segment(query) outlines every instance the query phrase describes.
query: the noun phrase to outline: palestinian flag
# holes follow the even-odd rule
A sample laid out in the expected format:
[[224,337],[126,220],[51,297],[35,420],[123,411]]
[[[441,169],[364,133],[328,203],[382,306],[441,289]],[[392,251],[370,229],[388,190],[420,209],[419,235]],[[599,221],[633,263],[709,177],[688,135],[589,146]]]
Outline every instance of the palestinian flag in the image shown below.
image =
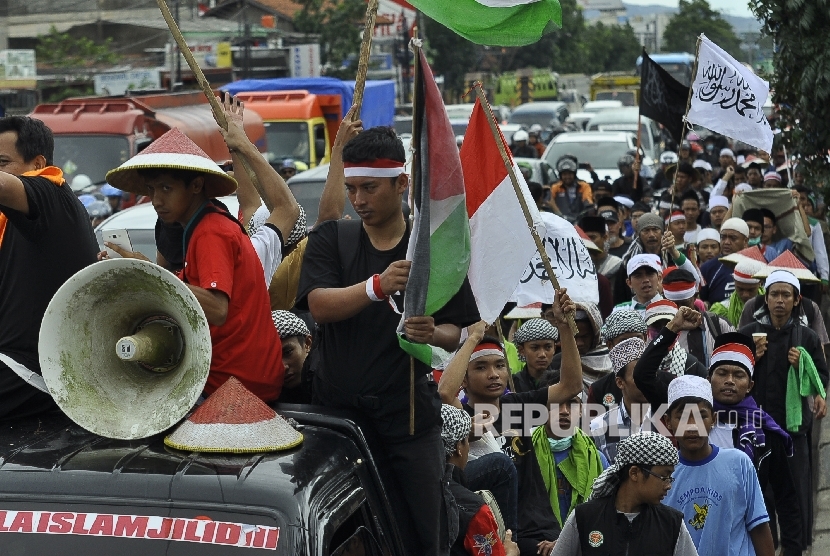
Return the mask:
[[522,46],[537,42],[543,34],[557,28],[562,28],[562,11],[558,0],[409,0],[409,3],[429,17],[447,27],[459,35],[477,44],[495,46]]
[[[469,281],[482,319],[489,323],[493,323],[516,288],[537,250],[512,182],[502,158],[497,140],[511,156],[505,140],[497,126],[498,138],[494,136],[487,113],[478,99],[473,110],[460,152],[466,188],[466,205],[471,231],[471,259],[469,273]],[[509,157],[536,230],[545,238],[545,227],[519,168]]]
[[[466,277],[470,261],[470,232],[465,202],[464,176],[454,134],[440,93],[423,51],[419,50],[415,113],[417,119],[413,141],[416,153],[413,165],[414,217],[407,256],[412,262],[406,292],[403,318],[436,314],[459,290]],[[403,336],[399,336],[401,345],[406,352],[429,365],[436,366],[432,346],[408,342]],[[403,331],[403,319],[398,333]]]

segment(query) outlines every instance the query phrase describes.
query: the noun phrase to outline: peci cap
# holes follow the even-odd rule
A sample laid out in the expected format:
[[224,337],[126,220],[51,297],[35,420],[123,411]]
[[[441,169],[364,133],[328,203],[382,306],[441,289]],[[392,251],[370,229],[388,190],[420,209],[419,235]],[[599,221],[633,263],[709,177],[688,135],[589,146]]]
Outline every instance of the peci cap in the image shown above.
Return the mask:
[[748,238],[749,236],[749,230],[748,226],[744,220],[736,217],[732,217],[723,222],[721,226],[721,232],[728,230],[733,230],[739,233]]
[[713,403],[713,396],[710,382],[702,377],[694,375],[683,375],[672,380],[668,386],[668,403],[670,407],[676,401],[683,398],[696,398],[708,402],[711,406]]

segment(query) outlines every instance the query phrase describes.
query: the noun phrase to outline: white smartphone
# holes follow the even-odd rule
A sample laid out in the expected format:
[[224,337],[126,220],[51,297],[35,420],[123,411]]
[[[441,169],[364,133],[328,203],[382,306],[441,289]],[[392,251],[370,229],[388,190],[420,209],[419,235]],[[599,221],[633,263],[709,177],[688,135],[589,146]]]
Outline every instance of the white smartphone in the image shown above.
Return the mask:
[[[114,230],[106,230],[102,231],[102,237],[104,242],[108,242],[113,244],[124,250],[130,251],[134,250],[131,244],[127,230],[123,229],[116,229]],[[106,246],[104,246],[109,258],[121,258],[121,255]]]

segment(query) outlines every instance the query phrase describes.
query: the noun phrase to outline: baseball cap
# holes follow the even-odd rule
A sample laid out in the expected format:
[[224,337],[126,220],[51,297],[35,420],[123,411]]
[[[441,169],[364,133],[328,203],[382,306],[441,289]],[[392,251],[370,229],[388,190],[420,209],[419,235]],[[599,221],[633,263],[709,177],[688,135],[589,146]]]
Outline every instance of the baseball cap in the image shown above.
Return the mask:
[[649,267],[658,273],[662,273],[662,264],[660,258],[656,255],[644,253],[633,256],[628,262],[626,270],[629,277],[640,268],[644,267]]
[[619,217],[617,211],[613,210],[605,210],[599,213],[601,217],[607,221],[614,222],[619,222]]

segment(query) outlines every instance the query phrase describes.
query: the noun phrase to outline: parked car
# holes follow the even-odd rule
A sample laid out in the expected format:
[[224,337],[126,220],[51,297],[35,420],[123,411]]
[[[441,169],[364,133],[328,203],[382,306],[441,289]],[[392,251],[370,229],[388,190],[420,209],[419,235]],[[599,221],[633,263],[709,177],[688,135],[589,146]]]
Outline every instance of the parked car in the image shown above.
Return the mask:
[[461,104],[454,104],[446,105],[446,111],[450,120],[456,119],[469,121],[471,115],[474,107],[474,103],[465,103]]
[[[556,168],[556,163],[563,155],[568,154],[576,156],[580,165],[590,164],[600,179],[604,179],[612,182],[621,175],[616,164],[618,160],[629,151],[636,148],[636,138],[631,132],[569,132],[557,135],[548,146],[542,157],[551,167]],[[590,183],[593,181],[587,169],[580,167],[577,172],[577,178]],[[651,163],[644,159],[643,163]]]
[[616,100],[596,100],[587,102],[583,105],[582,110],[584,112],[588,112],[597,113],[606,110],[624,108],[622,101]]
[[569,112],[566,103],[557,101],[544,101],[542,102],[532,102],[520,105],[515,108],[508,119],[508,123],[524,125],[529,127],[534,124],[539,124],[544,128],[555,127],[559,125],[567,119]]
[[618,109],[601,111],[590,120],[587,126],[587,131],[628,131],[637,134],[638,122],[640,121],[640,137],[642,149],[647,157],[654,159],[658,159],[665,146],[661,130],[657,123],[644,116],[639,120],[639,107],[626,107]]
[[596,113],[592,112],[578,112],[574,113],[571,113],[564,123],[566,127],[571,124],[578,131],[584,131],[586,128],[588,123],[591,119]]

